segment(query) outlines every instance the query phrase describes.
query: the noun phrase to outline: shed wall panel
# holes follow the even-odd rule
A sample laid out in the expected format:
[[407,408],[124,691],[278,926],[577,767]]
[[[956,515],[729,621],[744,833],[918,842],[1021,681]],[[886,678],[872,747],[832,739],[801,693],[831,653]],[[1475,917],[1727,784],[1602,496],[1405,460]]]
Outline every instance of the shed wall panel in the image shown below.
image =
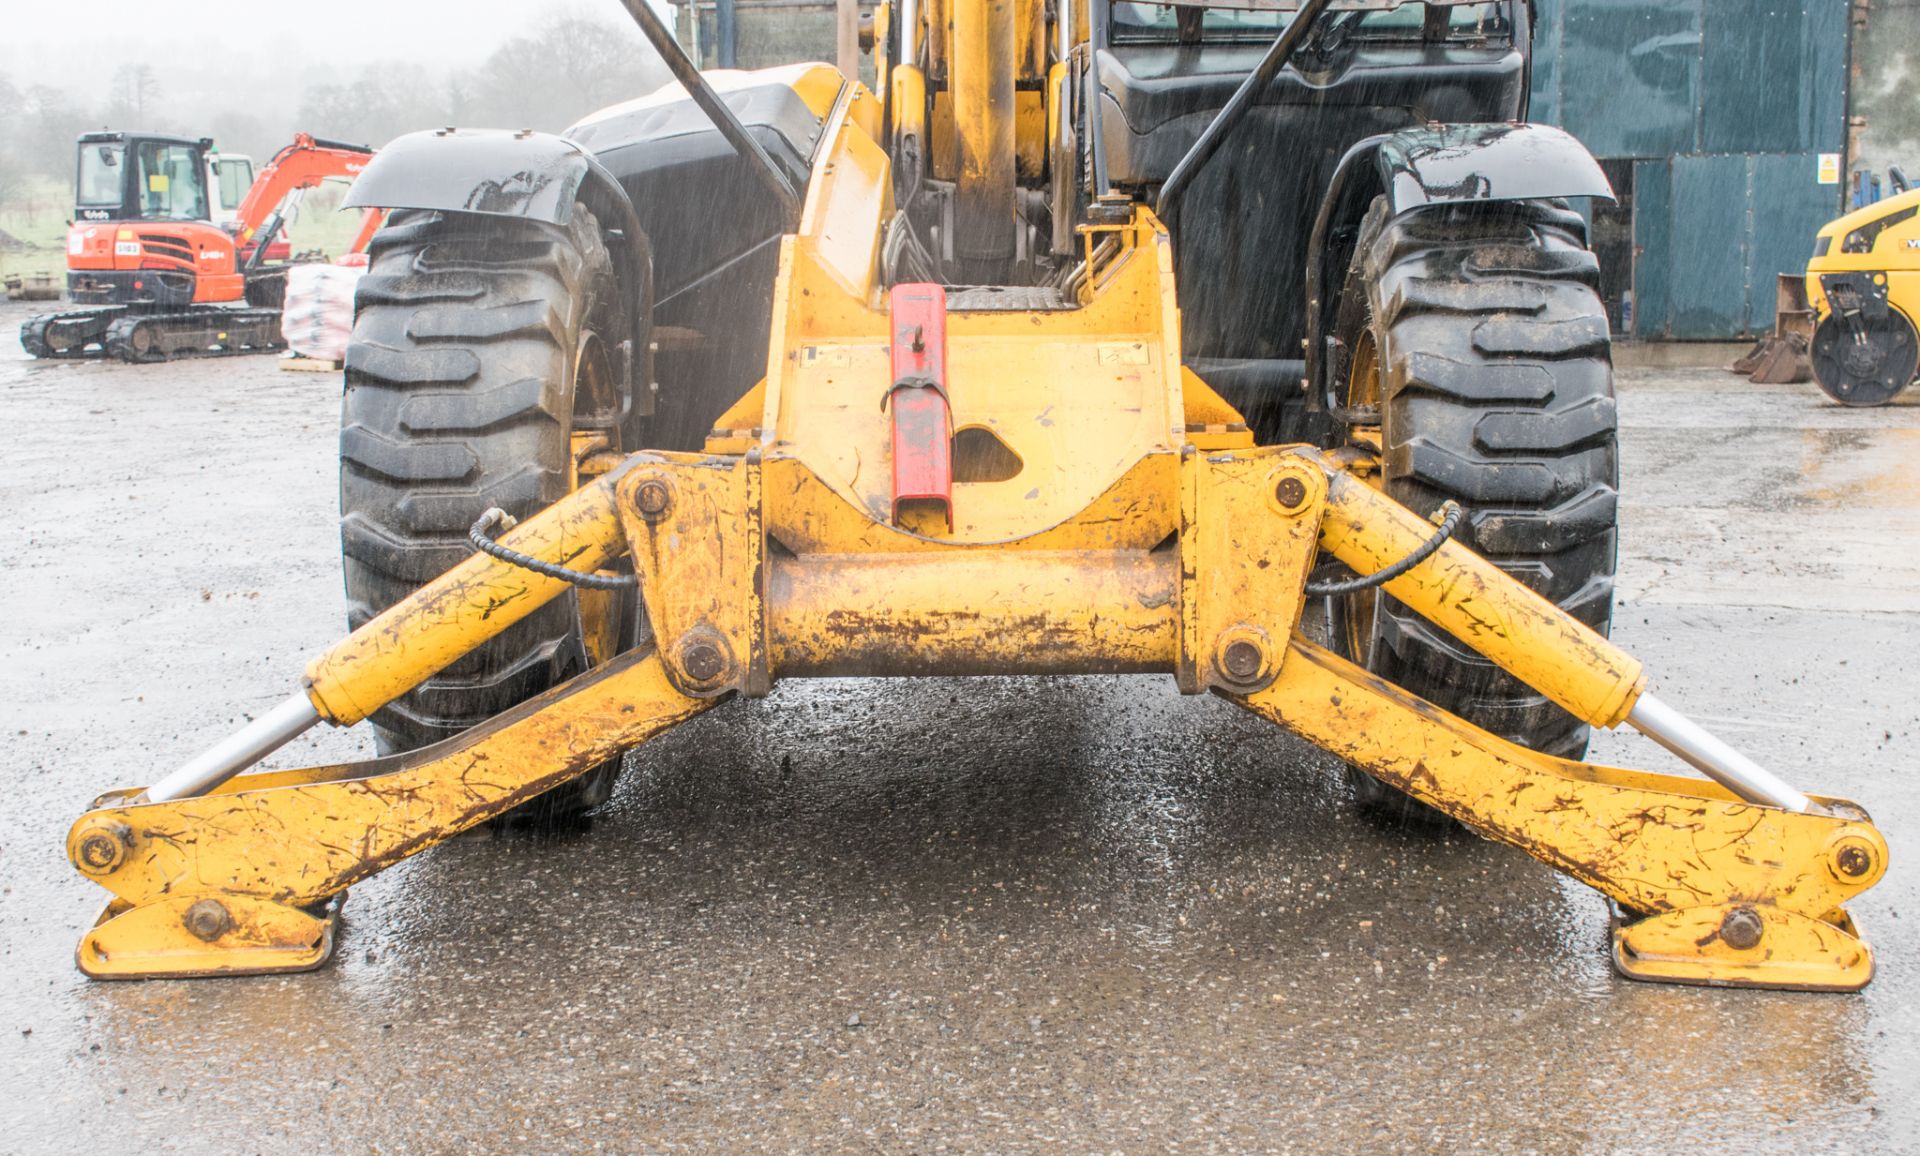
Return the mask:
[[1636,256],[1633,275],[1634,295],[1633,337],[1645,340],[1667,338],[1671,297],[1669,292],[1672,225],[1671,162],[1663,159],[1639,162],[1634,165],[1635,197],[1633,225]]
[[1563,126],[1582,139],[1596,155],[1615,157],[1653,157],[1693,151],[1699,75],[1700,12],[1696,3],[1675,4],[1670,0],[1570,0],[1566,7],[1560,60]]
[[1748,280],[1752,332],[1766,332],[1772,328],[1777,278],[1780,273],[1803,273],[1811,255],[1815,232],[1836,215],[1835,187],[1817,184],[1817,155],[1812,152],[1754,157],[1751,251]]
[[1746,246],[1749,234],[1749,162],[1745,156],[1678,156],[1672,162],[1672,198],[1670,216],[1668,333],[1676,339],[1709,339],[1733,336],[1747,331]]
[[1567,128],[1601,158],[1634,159],[1634,336],[1727,340],[1770,327],[1775,277],[1804,267],[1814,231],[1840,211],[1840,186],[1816,184],[1817,154],[1842,151],[1846,137],[1846,68],[1850,27],[1847,0],[1537,0],[1532,117]]

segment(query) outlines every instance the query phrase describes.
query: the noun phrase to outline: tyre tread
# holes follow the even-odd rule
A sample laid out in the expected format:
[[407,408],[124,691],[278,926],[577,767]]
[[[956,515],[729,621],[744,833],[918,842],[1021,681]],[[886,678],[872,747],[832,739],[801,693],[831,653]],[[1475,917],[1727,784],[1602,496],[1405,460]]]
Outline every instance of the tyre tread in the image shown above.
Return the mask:
[[[1551,201],[1439,208],[1384,220],[1356,258],[1384,368],[1383,461],[1390,494],[1423,515],[1452,499],[1469,512],[1459,537],[1506,571],[1604,635],[1611,620],[1617,508],[1617,413],[1612,389],[1609,322],[1597,294],[1597,268],[1578,215]],[[1381,598],[1374,669],[1408,690],[1502,737],[1560,757],[1579,758],[1588,742],[1587,726],[1390,598]],[[1356,771],[1355,794],[1371,809],[1402,823],[1427,827],[1442,815]]]
[[[347,356],[340,454],[343,562],[351,625],[357,627],[471,554],[466,531],[480,512],[495,505],[522,519],[564,496],[567,479],[573,349],[612,264],[592,215],[579,208],[566,226],[416,211],[397,213],[370,246],[370,268],[357,294],[353,333]],[[561,598],[534,613],[372,716],[385,749],[410,749],[452,736],[550,687],[583,661],[571,598]],[[604,798],[607,779],[597,771],[558,788],[560,792]]]

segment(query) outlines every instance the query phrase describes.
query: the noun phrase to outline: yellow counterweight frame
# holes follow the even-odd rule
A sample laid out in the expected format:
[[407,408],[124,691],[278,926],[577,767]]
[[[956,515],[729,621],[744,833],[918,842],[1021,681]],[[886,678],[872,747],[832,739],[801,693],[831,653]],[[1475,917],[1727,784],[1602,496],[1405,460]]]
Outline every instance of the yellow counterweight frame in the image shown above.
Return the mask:
[[[1623,914],[1612,934],[1614,964],[1636,979],[1851,991],[1872,977],[1872,957],[1844,907],[1885,873],[1888,847],[1860,807],[1823,797],[1801,812],[1747,802],[1711,781],[1564,761],[1500,740],[1319,648],[1299,631],[1309,573],[1324,552],[1367,574],[1407,557],[1434,528],[1310,447],[1256,447],[1236,413],[1182,365],[1169,238],[1148,210],[1090,232],[1076,308],[1037,311],[955,307],[947,323],[953,429],[995,450],[1002,467],[955,482],[951,529],[913,530],[893,524],[887,496],[887,311],[877,258],[891,187],[870,93],[852,84],[835,105],[798,231],[783,241],[766,378],[720,420],[704,454],[638,453],[502,537],[508,548],[581,571],[629,559],[654,639],[462,735],[409,754],[355,764],[243,774],[197,796],[154,802],[138,787],[107,793],[70,830],[70,859],[114,897],[78,949],[81,969],[103,979],[309,969],[331,953],[339,898],[351,884],[492,817],[736,695],[762,696],[780,677],[1167,672],[1186,693],[1214,692],[1337,754],[1388,783],[1606,894]],[[1462,546],[1450,542],[1385,586],[1389,593],[1582,719],[1606,728],[1629,718],[1647,683],[1638,662]],[[567,589],[567,583],[477,555],[373,620],[309,664],[304,691],[319,717],[345,725],[361,719]]]

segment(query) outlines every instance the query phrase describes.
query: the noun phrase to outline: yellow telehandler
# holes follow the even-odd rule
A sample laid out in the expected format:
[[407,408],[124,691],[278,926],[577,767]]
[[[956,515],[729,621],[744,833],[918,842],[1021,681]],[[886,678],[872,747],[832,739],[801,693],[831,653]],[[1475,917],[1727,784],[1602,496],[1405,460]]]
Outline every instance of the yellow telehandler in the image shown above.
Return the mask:
[[[1799,792],[1684,717],[1609,640],[1617,462],[1607,326],[1575,198],[1611,195],[1597,164],[1564,132],[1524,123],[1531,30],[1526,0],[1204,0],[1168,7],[1083,0],[886,0],[873,25],[877,92],[820,65],[702,76],[644,0],[622,0],[679,84],[588,118],[563,135],[447,129],[401,138],[369,165],[349,203],[390,211],[359,292],[340,431],[342,535],[352,634],[310,663],[283,703],[151,785],[108,791],[71,827],[70,859],[113,897],[77,950],[81,969],[104,979],[312,969],[334,950],[340,900],[354,883],[489,819],[583,812],[606,799],[624,752],[699,714],[797,677],[1154,672],[1240,705],[1345,759],[1361,804],[1406,822],[1457,821],[1598,889],[1614,902],[1613,964],[1634,979],[1816,990],[1857,990],[1874,969],[1845,905],[1885,874],[1888,845],[1858,805]],[[319,721],[374,726],[383,757],[357,764],[254,771],[264,756]],[[1707,778],[1583,763],[1588,728],[1625,725],[1652,736]],[[1301,628],[1309,603],[1325,603],[1329,646]]]

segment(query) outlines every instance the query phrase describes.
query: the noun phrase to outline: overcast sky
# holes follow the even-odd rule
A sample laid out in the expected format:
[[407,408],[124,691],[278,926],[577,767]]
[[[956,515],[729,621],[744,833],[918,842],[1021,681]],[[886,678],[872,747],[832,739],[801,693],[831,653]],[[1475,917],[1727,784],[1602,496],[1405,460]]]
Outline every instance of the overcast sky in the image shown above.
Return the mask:
[[231,0],[89,0],[79,8],[42,0],[0,0],[0,78],[21,92],[42,84],[64,92],[69,105],[104,121],[116,70],[129,63],[150,63],[158,84],[157,110],[141,127],[178,131],[239,133],[232,117],[247,117],[263,128],[251,147],[266,148],[263,139],[297,128],[326,133],[327,127],[295,123],[303,100],[316,86],[344,85],[369,74],[432,87],[449,74],[472,71],[508,39],[533,35],[560,16],[585,16],[604,24],[645,52],[618,0]]
[[0,0],[0,69],[38,81],[54,79],[48,73],[90,51],[125,60],[135,42],[189,55],[210,72],[221,68],[223,51],[269,60],[276,51],[348,62],[412,57],[425,63],[460,62],[480,57],[506,37],[532,26],[542,11],[603,12],[608,19],[626,19],[615,0],[600,3],[480,0],[190,0],[186,3],[157,3],[152,0],[89,0],[80,6],[24,0]]

